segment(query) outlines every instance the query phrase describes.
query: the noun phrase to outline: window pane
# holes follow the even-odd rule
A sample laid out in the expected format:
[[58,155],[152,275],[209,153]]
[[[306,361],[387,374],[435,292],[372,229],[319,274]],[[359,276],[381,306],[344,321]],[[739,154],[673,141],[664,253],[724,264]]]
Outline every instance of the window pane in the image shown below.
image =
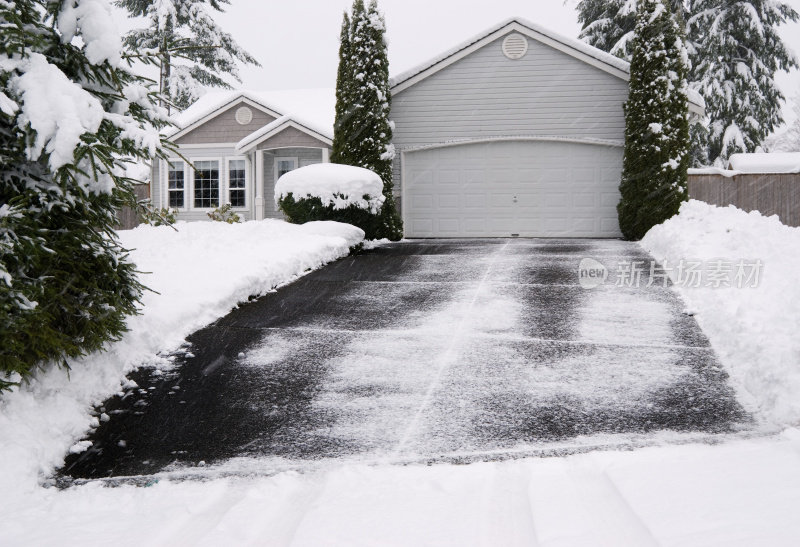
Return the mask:
[[171,190],[169,193],[169,208],[184,208],[184,194],[183,190]]
[[218,207],[219,203],[219,161],[195,161],[194,188],[194,206],[198,208],[211,208]]
[[230,202],[231,206],[236,207],[246,207],[245,198],[245,190],[230,190]]
[[228,162],[229,176],[229,201],[232,207],[246,207],[245,198],[246,177],[245,170],[245,160],[232,160]]
[[182,162],[170,162],[168,174],[168,187],[171,189],[183,189],[184,185],[184,170]]
[[291,171],[295,169],[295,162],[292,158],[292,160],[278,160],[277,165],[277,174],[278,178]]

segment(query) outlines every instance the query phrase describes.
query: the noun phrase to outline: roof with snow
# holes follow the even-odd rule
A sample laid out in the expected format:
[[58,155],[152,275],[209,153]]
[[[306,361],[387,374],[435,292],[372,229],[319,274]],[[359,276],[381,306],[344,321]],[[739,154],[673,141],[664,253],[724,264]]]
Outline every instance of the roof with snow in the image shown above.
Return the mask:
[[335,89],[322,88],[313,89],[258,91],[246,90],[211,92],[205,94],[187,109],[171,118],[175,126],[165,133],[169,136],[184,134],[232,104],[241,99],[254,103],[277,118],[289,117],[299,124],[327,138],[332,140],[335,111]]
[[[542,26],[519,17],[511,17],[491,27],[448,50],[414,67],[391,78],[390,83],[393,92],[397,93],[447,66],[449,60],[458,58],[500,37],[509,29],[518,31],[540,42],[555,48],[619,77],[629,80],[630,65],[627,61],[596,48],[576,39],[566,37]],[[705,110],[705,102],[699,93],[689,90],[690,110],[701,113]]]
[[743,173],[771,174],[774,173],[800,173],[800,152],[789,152],[785,153],[741,153],[731,155],[729,159],[729,166],[731,170],[737,171]]
[[307,122],[294,116],[284,115],[249,135],[236,144],[236,150],[242,152],[247,152],[262,142],[277,134],[287,127],[294,127],[306,133],[309,133],[326,143],[332,144],[332,132],[319,127],[315,127]]

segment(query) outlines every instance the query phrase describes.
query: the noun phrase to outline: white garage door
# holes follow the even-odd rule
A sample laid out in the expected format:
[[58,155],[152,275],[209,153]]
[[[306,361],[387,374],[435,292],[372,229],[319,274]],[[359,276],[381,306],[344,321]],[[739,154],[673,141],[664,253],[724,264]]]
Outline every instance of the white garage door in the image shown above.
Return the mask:
[[406,237],[508,237],[516,234],[522,237],[620,237],[616,207],[619,200],[618,188],[622,166],[622,147],[552,141],[500,141],[496,142],[452,146],[405,153],[403,167],[403,212]]

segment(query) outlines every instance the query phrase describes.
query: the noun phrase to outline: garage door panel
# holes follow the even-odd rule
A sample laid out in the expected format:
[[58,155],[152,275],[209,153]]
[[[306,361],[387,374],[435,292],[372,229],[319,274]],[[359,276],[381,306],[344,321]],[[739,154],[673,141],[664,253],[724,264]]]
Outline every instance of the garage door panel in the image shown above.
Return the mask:
[[619,198],[618,186],[621,170],[622,148],[586,144],[544,141],[503,141],[481,144],[470,144],[406,153],[403,168],[403,210],[407,237],[507,237],[516,233],[522,236],[557,237],[620,237],[616,209]]

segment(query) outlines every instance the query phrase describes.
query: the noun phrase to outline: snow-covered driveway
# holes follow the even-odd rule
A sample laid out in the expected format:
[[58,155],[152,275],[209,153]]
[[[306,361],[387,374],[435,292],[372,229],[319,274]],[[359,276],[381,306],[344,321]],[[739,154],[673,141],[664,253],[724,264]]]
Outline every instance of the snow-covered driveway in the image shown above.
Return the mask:
[[[646,270],[638,286],[620,275],[631,261],[651,261],[636,244],[607,240],[514,240],[447,241],[433,240],[386,245],[340,261],[238,310],[189,338],[193,346],[177,357],[178,368],[163,376],[140,370],[124,396],[110,400],[102,410],[111,419],[101,424],[88,451],[68,457],[66,471],[76,477],[147,475],[165,470],[179,473],[273,471],[310,465],[321,460],[405,461],[498,459],[534,453],[581,451],[597,446],[647,443],[649,438],[689,438],[741,429],[749,419],[738,403],[706,339],[671,289],[649,283]],[[579,286],[577,269],[582,258],[594,258],[610,270],[606,283],[592,290]]]

